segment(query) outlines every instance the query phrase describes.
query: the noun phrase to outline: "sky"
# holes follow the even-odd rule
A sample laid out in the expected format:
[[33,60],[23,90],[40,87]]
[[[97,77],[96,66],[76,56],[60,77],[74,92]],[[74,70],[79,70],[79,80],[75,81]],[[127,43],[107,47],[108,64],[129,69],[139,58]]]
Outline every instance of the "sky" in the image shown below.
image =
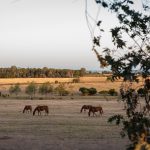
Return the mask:
[[[33,68],[43,67],[54,68],[79,69],[83,67],[89,70],[101,70],[99,63],[95,55],[91,49],[92,47],[91,39],[85,16],[85,0],[0,0],[0,63],[0,67],[9,67],[14,65],[18,67]],[[103,10],[101,10],[100,15],[100,19],[105,19],[105,28],[110,27],[113,22],[114,22],[113,17],[108,14]],[[97,5],[91,2],[89,10],[92,16],[96,16],[97,9]],[[109,44],[107,37],[105,37],[105,45]]]

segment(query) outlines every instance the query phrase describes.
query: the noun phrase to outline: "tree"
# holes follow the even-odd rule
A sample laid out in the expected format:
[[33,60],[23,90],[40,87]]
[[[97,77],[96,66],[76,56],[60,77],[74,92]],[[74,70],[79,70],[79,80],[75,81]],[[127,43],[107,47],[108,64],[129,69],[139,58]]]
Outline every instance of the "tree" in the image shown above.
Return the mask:
[[33,99],[33,95],[34,97],[37,90],[37,87],[35,83],[33,82],[29,83],[30,84],[26,87],[25,91],[29,96],[30,94],[30,98]]
[[41,93],[43,95],[47,95],[48,93],[52,93],[53,91],[54,90],[52,85],[48,82],[45,83],[44,83],[40,86],[39,87],[39,93]]
[[[122,97],[122,101],[126,102],[127,106],[126,111],[126,116],[118,114],[110,118],[108,122],[114,122],[118,125],[122,124],[123,126],[121,134],[123,136],[127,135],[129,139],[132,143],[127,149],[142,149],[143,144],[145,142],[147,145],[146,139],[148,135],[150,135],[149,131],[150,125],[150,119],[146,116],[148,115],[144,112],[144,108],[150,107],[150,95],[149,97],[150,89],[150,82],[149,78],[150,74],[150,5],[149,1],[143,0],[138,0],[142,4],[140,9],[138,10],[134,7],[136,2],[137,1],[131,0],[116,0],[112,1],[104,0],[95,0],[96,3],[105,9],[115,14],[118,20],[119,24],[111,29],[110,28],[113,48],[108,46],[104,47],[101,46],[102,33],[105,32],[100,25],[103,23],[101,20],[97,21],[97,26],[100,30],[99,35],[93,37],[93,49],[100,63],[101,67],[110,67],[112,72],[112,80],[116,80],[121,78],[125,81],[129,81],[129,85],[129,89],[127,91],[122,84],[120,91]],[[138,97],[135,90],[132,89],[132,84],[130,84],[132,81],[138,82],[138,76],[135,72],[136,69],[140,70],[142,76],[145,80],[145,83],[143,85],[145,96],[144,95],[145,101],[145,105],[141,110],[137,109],[138,101]],[[99,52],[99,49],[104,49],[104,51]],[[143,143],[140,144],[140,139],[142,139]],[[87,11],[86,12],[87,17],[89,15]],[[89,25],[88,19],[87,18],[88,25]]]
[[56,93],[60,94],[58,95],[61,96],[66,96],[70,93],[65,89],[65,85],[62,83],[60,83],[55,89]]
[[21,92],[21,88],[20,88],[19,84],[17,84],[13,86],[10,86],[9,91],[10,94],[15,94],[16,96]]

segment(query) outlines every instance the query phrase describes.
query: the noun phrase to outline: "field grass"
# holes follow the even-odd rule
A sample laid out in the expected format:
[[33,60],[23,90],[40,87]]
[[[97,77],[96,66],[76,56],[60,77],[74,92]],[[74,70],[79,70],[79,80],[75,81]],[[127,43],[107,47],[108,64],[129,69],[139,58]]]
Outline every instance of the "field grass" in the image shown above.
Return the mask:
[[[51,100],[5,100],[1,99],[0,102],[0,150],[110,150],[125,150],[125,146],[128,142],[127,139],[123,140],[120,137],[119,133],[120,129],[112,124],[108,124],[107,120],[111,115],[120,113],[123,114],[123,105],[115,100],[110,100],[109,102],[104,100],[88,98],[88,99],[58,100],[59,99]],[[22,111],[25,105],[30,104],[35,108],[36,105],[43,104],[48,105],[50,113],[48,116],[32,116],[32,114],[23,114]],[[80,111],[81,106],[85,104],[98,105],[102,105],[104,112],[103,116],[92,117],[88,117],[87,112],[81,114]]]
[[[55,84],[55,81],[58,81],[60,83],[64,83],[67,90],[71,92],[77,93],[78,92],[80,87],[84,87],[89,88],[93,87],[97,89],[98,92],[103,90],[116,89],[114,90],[119,91],[119,89],[122,83],[122,80],[118,80],[114,82],[109,81],[108,82],[107,77],[80,77],[80,82],[78,83],[73,83],[73,78],[18,78],[4,79],[0,79],[0,91],[5,92],[7,92],[10,86],[14,84],[19,83],[22,89],[24,90],[27,85],[31,82],[35,82],[35,83],[39,84],[43,83],[48,82],[52,83],[54,86],[57,86],[57,84]],[[138,83],[133,82],[132,87],[135,88],[139,87],[144,84],[144,82],[140,77],[140,82]],[[127,85],[130,83],[126,83]]]

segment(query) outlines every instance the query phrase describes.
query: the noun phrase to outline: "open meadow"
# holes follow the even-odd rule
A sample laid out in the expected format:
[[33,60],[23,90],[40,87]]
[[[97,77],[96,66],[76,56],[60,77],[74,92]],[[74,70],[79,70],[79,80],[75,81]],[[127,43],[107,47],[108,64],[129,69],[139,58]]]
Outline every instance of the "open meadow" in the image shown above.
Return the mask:
[[[90,98],[86,99],[79,98],[77,99],[71,99],[39,100],[21,100],[1,99],[0,102],[0,150],[125,150],[128,140],[120,138],[119,132],[120,132],[119,128],[112,124],[108,124],[107,120],[111,115],[120,113],[121,115],[123,112],[123,104],[118,102],[114,98],[114,100],[105,101],[104,99],[94,99]],[[49,109],[49,115],[47,116],[43,115],[39,116],[38,115],[34,116],[28,113],[24,114],[23,115],[22,111],[25,105],[32,105],[33,108],[40,104],[48,105]],[[103,116],[89,117],[88,116],[87,112],[80,113],[81,106],[85,104],[90,104],[95,106],[100,105],[103,107],[104,112]]]

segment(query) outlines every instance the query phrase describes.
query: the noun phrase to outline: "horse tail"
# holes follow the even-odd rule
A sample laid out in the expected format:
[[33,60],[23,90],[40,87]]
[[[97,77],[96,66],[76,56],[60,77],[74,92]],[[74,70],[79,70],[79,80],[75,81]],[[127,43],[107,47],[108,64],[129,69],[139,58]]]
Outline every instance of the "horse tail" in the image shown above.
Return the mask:
[[33,116],[34,116],[36,111],[37,111],[37,107],[36,107],[33,112]]

